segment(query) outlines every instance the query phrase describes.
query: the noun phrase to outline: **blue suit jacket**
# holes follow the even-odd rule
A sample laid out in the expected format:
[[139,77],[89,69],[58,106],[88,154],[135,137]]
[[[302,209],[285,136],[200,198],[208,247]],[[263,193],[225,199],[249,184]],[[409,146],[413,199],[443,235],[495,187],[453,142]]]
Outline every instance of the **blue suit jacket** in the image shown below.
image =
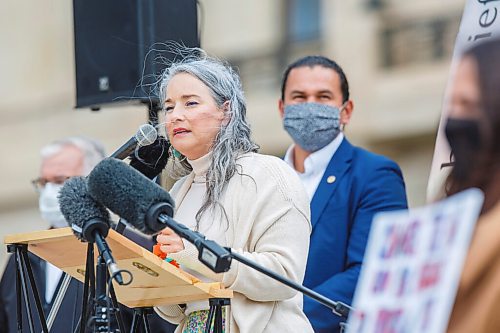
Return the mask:
[[[304,282],[306,286],[335,301],[340,301],[351,304],[358,277],[373,216],[376,212],[403,209],[407,209],[407,201],[402,173],[396,163],[384,157],[353,146],[345,138],[329,163],[311,202],[311,214],[312,230],[309,254]],[[307,297],[304,297],[304,310],[316,332],[338,332],[340,319],[326,307]]]

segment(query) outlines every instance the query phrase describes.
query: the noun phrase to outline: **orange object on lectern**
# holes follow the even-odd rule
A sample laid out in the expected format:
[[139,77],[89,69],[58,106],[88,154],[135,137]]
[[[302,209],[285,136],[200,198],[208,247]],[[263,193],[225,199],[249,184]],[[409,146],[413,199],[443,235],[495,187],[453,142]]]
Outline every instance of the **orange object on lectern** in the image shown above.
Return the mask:
[[155,244],[153,247],[153,253],[157,256],[164,260],[167,256],[167,254],[161,251],[160,248],[161,245],[159,244]]

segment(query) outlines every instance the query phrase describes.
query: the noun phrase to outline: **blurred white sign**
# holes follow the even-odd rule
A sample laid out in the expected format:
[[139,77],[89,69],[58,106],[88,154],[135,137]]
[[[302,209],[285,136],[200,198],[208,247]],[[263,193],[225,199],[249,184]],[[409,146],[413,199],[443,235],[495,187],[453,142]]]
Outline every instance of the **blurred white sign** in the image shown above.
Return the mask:
[[472,47],[474,43],[479,43],[491,38],[499,38],[500,34],[500,0],[468,0],[465,6],[458,34],[456,39],[449,78],[444,97],[440,122],[435,147],[430,176],[428,181],[427,196],[428,203],[442,197],[442,190],[444,182],[451,168],[441,166],[450,162],[450,149],[444,134],[445,121],[447,117],[450,83],[452,82],[456,66],[461,55],[467,48]]
[[374,218],[365,255],[365,259],[353,302],[354,309],[350,314],[347,329],[347,333],[406,333],[417,332],[436,333],[445,332],[455,297],[462,268],[474,228],[483,200],[483,193],[475,188],[460,193],[440,202],[421,208],[409,211],[388,212],[377,214]]

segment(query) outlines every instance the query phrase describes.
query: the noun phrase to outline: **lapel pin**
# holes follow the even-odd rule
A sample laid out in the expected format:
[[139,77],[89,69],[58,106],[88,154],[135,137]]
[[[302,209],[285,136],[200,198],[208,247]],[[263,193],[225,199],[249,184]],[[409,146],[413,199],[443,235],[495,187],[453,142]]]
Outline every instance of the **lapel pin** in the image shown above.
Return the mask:
[[336,178],[335,176],[331,175],[332,176],[328,176],[327,181],[328,184],[331,184],[335,182]]

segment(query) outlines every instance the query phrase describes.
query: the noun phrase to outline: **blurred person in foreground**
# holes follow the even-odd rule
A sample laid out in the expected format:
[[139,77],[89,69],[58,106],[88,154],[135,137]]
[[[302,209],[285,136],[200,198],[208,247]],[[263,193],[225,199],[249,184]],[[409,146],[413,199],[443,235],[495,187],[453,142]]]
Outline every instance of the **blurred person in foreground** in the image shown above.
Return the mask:
[[464,53],[456,71],[451,92],[450,109],[446,123],[445,132],[454,157],[454,165],[446,184],[446,193],[451,195],[472,187],[481,189],[484,193],[485,199],[464,266],[454,307],[449,324],[448,331],[453,333],[466,332],[500,332],[500,151],[500,40],[492,40],[473,47]]
[[[279,109],[285,129],[294,141],[286,153],[285,161],[294,168],[305,186],[310,200],[312,231],[304,285],[333,300],[351,304],[361,266],[373,216],[376,212],[404,209],[408,206],[402,173],[397,164],[385,157],[352,145],[344,134],[343,128],[349,124],[355,105],[350,98],[347,78],[341,67],[334,61],[322,56],[306,56],[289,65],[283,76]],[[304,300],[304,310],[316,332],[339,332],[341,318],[333,314],[330,309],[306,296]]]
[[[258,146],[250,139],[250,129],[246,119],[246,104],[239,77],[228,65],[209,57],[200,49],[182,49],[186,57],[167,68],[162,77],[160,98],[166,112],[166,129],[172,149],[171,156],[174,160],[172,172],[188,174],[176,182],[171,192],[176,204],[175,220],[200,232],[223,246],[231,247],[234,251],[272,271],[301,284],[304,275],[311,228],[309,220],[309,206],[307,197],[297,176],[281,159],[256,153]],[[235,292],[230,306],[224,310],[224,333],[295,332],[312,332],[312,328],[302,310],[302,294],[234,260],[227,273],[215,274],[197,259],[199,253],[192,244],[183,240],[170,229],[166,227],[157,238],[161,251],[180,264],[182,268],[204,281],[220,282]],[[209,310],[208,301],[193,301],[184,305],[158,306],[155,310],[167,320],[179,325],[176,332],[204,332]]]
[[[72,177],[87,175],[105,156],[105,150],[100,142],[84,137],[68,137],[52,142],[40,150],[41,162],[39,177],[32,182],[39,195],[39,208],[42,218],[48,223],[50,228],[68,227],[68,224],[60,210],[57,196],[63,185],[64,181]],[[0,283],[0,332],[11,333],[17,332],[16,266],[15,257],[11,255],[6,267]],[[45,316],[47,316],[53,305],[53,301],[59,290],[63,277],[63,273],[60,269],[30,253],[29,257]],[[83,295],[83,283],[72,278],[50,332],[57,333],[73,332],[80,318]],[[154,332],[172,333],[173,328],[155,315],[150,317],[151,326]],[[131,311],[123,307],[123,316],[125,324],[130,326],[132,315]],[[146,241],[129,232],[125,235],[143,246]],[[23,306],[23,330],[29,329],[27,313]],[[30,303],[32,313],[37,314],[33,295],[29,291]],[[38,317],[34,315],[35,330],[40,332],[42,328],[39,324]],[[151,240],[148,248],[152,246]]]

